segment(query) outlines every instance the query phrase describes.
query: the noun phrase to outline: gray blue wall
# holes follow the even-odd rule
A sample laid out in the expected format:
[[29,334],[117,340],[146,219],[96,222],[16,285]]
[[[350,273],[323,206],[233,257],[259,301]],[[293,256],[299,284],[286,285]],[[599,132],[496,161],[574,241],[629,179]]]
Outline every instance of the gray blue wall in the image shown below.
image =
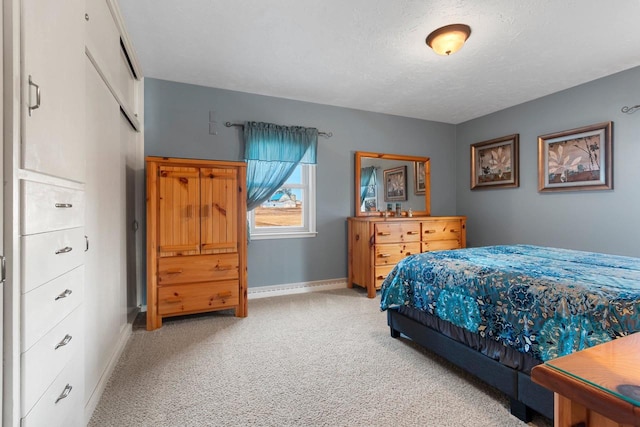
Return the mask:
[[[249,286],[253,287],[342,278],[347,277],[347,251],[346,218],[354,214],[354,151],[369,151],[424,156],[431,157],[431,180],[432,186],[431,209],[433,215],[451,215],[456,213],[455,183],[456,179],[455,126],[447,124],[230,91],[147,78],[145,82],[145,155],[227,160],[241,160],[242,154],[241,131],[237,128],[225,128],[224,122],[262,121],[286,125],[311,126],[334,134],[331,139],[319,138],[317,174],[317,237],[311,238],[251,241],[248,252]],[[209,111],[214,113],[216,135],[209,135]]]
[[[640,216],[640,111],[630,115],[620,112],[621,107],[640,104],[640,68],[635,68],[461,124],[456,127],[457,213],[468,216],[468,246],[499,244],[526,243],[627,255],[640,257],[640,231],[638,227]],[[613,120],[613,190],[538,193],[537,136]],[[507,135],[520,133],[520,187],[511,189],[470,190],[470,144]]]

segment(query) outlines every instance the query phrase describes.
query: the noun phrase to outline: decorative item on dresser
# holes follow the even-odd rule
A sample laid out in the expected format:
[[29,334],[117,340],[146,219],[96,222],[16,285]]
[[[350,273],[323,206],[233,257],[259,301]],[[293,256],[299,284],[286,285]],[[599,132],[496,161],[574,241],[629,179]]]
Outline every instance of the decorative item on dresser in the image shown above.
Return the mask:
[[437,250],[457,249],[466,247],[466,216],[450,216],[445,217],[379,218],[368,217],[358,218],[352,217],[348,219],[348,288],[356,285],[366,288],[368,297],[374,298],[383,281],[396,264],[403,258],[412,254]]
[[234,308],[236,317],[247,316],[246,215],[246,165],[242,162],[147,157],[147,305],[147,330],[160,328],[164,317]]

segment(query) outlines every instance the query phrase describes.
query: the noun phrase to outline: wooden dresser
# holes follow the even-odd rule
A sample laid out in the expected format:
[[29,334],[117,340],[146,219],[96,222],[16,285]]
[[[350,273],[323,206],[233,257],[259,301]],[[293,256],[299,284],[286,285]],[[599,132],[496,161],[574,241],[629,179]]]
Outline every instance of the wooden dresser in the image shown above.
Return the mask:
[[147,329],[152,330],[161,327],[163,317],[234,308],[237,317],[247,316],[246,215],[246,166],[243,162],[215,161],[151,157],[146,158],[147,171]]
[[396,264],[403,258],[409,255],[424,252],[437,250],[456,249],[466,247],[466,217],[462,216],[434,217],[425,216],[412,218],[402,217],[393,217],[389,218],[375,217],[348,217],[348,287],[355,285],[366,288],[369,298],[374,298],[383,281]]

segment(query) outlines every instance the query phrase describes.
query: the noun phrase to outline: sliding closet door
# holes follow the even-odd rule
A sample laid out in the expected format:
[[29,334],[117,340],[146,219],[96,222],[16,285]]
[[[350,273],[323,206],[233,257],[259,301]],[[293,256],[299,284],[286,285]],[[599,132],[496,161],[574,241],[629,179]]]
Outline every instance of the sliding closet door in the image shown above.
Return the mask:
[[120,110],[117,102],[92,64],[87,59],[86,68],[86,91],[87,95],[86,128],[87,161],[86,166],[86,231],[89,241],[89,248],[86,254],[86,276],[85,307],[86,329],[85,362],[87,399],[89,399],[104,372],[104,367],[108,365],[114,348],[118,345],[119,332],[126,321],[122,284],[126,282],[126,265],[123,261],[125,244],[124,219],[125,215],[124,162],[120,140]]

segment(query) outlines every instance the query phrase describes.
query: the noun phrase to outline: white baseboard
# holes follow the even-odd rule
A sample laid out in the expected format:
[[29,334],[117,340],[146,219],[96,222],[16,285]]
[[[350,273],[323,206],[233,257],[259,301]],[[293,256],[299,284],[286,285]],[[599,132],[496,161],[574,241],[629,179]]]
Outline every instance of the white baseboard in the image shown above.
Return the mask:
[[347,278],[339,278],[337,279],[332,279],[316,281],[276,285],[253,287],[249,287],[247,295],[248,299],[253,299],[302,293],[324,291],[329,290],[347,288]]
[[117,344],[105,369],[98,383],[95,388],[91,393],[91,396],[85,405],[84,416],[85,421],[84,425],[88,424],[94,411],[97,406],[102,395],[118,361],[119,360],[132,333],[132,323],[126,323],[122,328]]

